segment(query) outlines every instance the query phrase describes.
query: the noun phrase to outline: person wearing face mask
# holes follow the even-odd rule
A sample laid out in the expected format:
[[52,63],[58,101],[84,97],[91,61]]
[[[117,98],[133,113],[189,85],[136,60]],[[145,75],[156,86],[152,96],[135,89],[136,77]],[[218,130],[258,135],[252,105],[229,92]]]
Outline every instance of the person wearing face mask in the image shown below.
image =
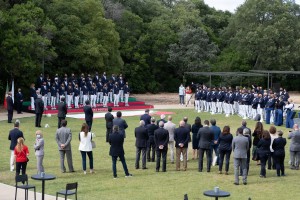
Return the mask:
[[74,104],[75,108],[79,108],[79,101],[80,91],[78,87],[78,84],[76,84],[74,88]]
[[42,172],[44,172],[43,160],[44,156],[44,141],[42,132],[39,130],[37,130],[36,133],[36,140],[34,146],[35,153],[37,160],[37,172],[38,174]]

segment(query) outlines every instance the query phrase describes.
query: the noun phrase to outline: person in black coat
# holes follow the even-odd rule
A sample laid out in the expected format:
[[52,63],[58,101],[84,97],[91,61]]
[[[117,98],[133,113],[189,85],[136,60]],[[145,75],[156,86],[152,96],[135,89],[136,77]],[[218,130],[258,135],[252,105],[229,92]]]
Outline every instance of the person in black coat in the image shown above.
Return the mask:
[[110,148],[109,154],[112,158],[112,166],[113,174],[114,178],[117,178],[117,170],[116,165],[117,159],[119,156],[121,163],[122,161],[123,168],[125,173],[125,177],[130,177],[133,175],[128,172],[128,170],[127,165],[125,160],[123,144],[124,144],[124,135],[119,133],[119,127],[115,125],[112,129],[113,129],[112,134],[109,134],[109,144],[111,145]]
[[199,158],[199,150],[198,152],[199,148],[198,146],[199,140],[198,142],[197,136],[199,129],[203,127],[203,125],[201,123],[201,119],[200,117],[196,117],[195,122],[192,126],[191,130],[192,134],[192,142],[193,156],[193,160],[197,158],[195,157]]
[[214,140],[214,135],[213,131],[209,128],[209,122],[210,121],[206,120],[204,122],[204,127],[200,128],[197,135],[197,138],[199,141],[198,145],[199,149],[199,159],[198,168],[199,172],[202,172],[203,168],[203,162],[204,152],[206,152],[207,162],[207,172],[210,172],[211,164],[212,163],[211,148],[212,141]]
[[162,156],[162,163],[163,161],[162,167],[162,171],[165,172],[166,172],[166,164],[168,147],[169,137],[169,133],[166,129],[162,128],[164,127],[164,123],[165,122],[161,121],[159,123],[159,128],[154,131],[154,140],[156,148],[157,157],[156,166],[156,172],[159,172],[160,168],[160,160]]
[[135,127],[135,132],[136,144],[135,142],[136,148],[136,157],[135,168],[138,169],[139,169],[139,163],[141,151],[142,153],[142,169],[147,169],[146,166],[146,152],[148,136],[148,132],[146,128],[145,127],[145,123],[142,119],[140,122],[140,126],[136,128]]
[[85,115],[85,120],[87,124],[89,127],[89,132],[90,132],[92,128],[93,118],[93,111],[89,100],[86,100],[85,102],[85,106],[83,107]]
[[61,126],[61,121],[65,119],[66,118],[67,110],[67,104],[65,102],[65,98],[66,97],[62,96],[60,101],[57,106],[58,108],[58,113],[57,118],[58,116],[58,128],[62,127]]
[[271,140],[269,132],[266,130],[264,130],[262,136],[262,140],[261,138],[257,146],[258,150],[258,154],[261,162],[261,166],[260,177],[262,178],[266,178],[266,163],[268,159],[269,153],[270,155],[270,150]]
[[228,175],[230,158],[231,153],[232,149],[232,143],[233,137],[231,133],[230,132],[230,127],[228,126],[224,126],[222,133],[219,137],[218,139],[219,149],[219,157],[220,155],[219,162],[219,174],[222,174],[222,170],[223,166],[224,156],[226,156],[225,165],[225,174]]
[[[286,139],[284,138],[282,138],[283,133],[282,131],[278,131],[277,134],[278,134],[278,138],[274,139],[272,146],[274,153],[273,154],[276,166],[277,174],[278,178],[280,176],[285,176],[285,166],[284,168],[285,151]],[[281,175],[280,173],[281,171]]]
[[8,137],[8,140],[12,141],[10,143],[11,158],[10,156],[10,171],[13,171],[14,169],[14,159],[15,161],[14,152],[15,147],[17,144],[17,139],[21,137],[25,139],[23,135],[23,133],[19,128],[20,123],[19,122],[17,119],[16,122],[14,124],[14,129],[10,130]]
[[109,134],[113,133],[112,132],[113,122],[114,116],[110,113],[112,112],[112,108],[110,107],[108,107],[108,111],[105,115],[106,125],[106,142],[108,142],[109,136]]
[[[152,117],[151,120],[151,124],[149,124],[146,126],[148,133],[147,150],[147,160],[149,163],[151,159],[152,162],[155,162],[155,148],[156,144],[155,146],[154,135],[154,131],[159,128],[156,124],[155,126],[155,118]],[[150,158],[150,153],[152,149],[152,155]]]
[[17,112],[18,114],[22,114],[23,97],[23,95],[20,88],[19,87],[18,92],[16,95],[16,100]]
[[145,123],[145,127],[146,126],[151,123],[151,116],[149,114],[149,109],[146,109],[145,111],[145,115],[144,113],[140,118],[141,121],[142,119]]
[[176,152],[176,170],[179,171],[180,171],[180,158],[181,152],[183,155],[183,170],[186,171],[187,167],[187,153],[188,143],[190,139],[190,130],[185,127],[185,123],[184,121],[180,121],[179,126],[179,128],[176,128],[174,132],[174,136]]
[[44,103],[42,99],[42,95],[39,94],[36,100],[35,101],[35,115],[36,113],[35,122],[35,127],[41,127],[41,123],[42,115],[44,111]]
[[11,92],[8,92],[8,96],[6,98],[7,105],[8,119],[8,123],[12,123],[13,113],[14,105]]

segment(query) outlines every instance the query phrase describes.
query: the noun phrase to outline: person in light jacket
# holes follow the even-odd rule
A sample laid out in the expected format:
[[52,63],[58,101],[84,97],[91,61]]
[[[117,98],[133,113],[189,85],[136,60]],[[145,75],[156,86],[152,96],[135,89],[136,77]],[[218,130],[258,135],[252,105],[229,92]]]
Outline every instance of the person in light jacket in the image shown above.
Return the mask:
[[39,130],[37,130],[36,133],[36,140],[34,146],[35,154],[37,161],[37,173],[40,174],[42,172],[44,172],[43,160],[44,156],[44,141],[42,132]]
[[88,155],[89,159],[90,173],[94,173],[93,166],[93,160],[92,143],[92,134],[93,133],[89,132],[89,128],[88,124],[84,123],[82,125],[81,131],[79,134],[79,139],[80,143],[79,145],[79,149],[81,153],[82,159],[82,165],[84,173],[85,175],[86,173],[86,155]]

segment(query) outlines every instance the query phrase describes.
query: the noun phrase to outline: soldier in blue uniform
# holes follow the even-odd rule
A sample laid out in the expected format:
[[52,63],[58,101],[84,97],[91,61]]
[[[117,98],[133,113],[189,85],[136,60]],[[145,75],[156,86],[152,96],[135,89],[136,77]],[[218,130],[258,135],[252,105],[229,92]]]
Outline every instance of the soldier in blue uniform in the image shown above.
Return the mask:
[[67,104],[68,108],[71,108],[71,104],[73,96],[73,88],[71,84],[71,82],[68,86],[67,91]]
[[113,93],[114,85],[110,79],[108,83],[107,82],[108,96],[108,102],[112,103],[113,101]]
[[274,94],[270,94],[270,99],[269,97],[268,101],[265,106],[266,116],[266,124],[269,124],[273,122],[274,118],[273,113],[274,115],[275,103],[276,102]]
[[125,83],[122,77],[120,77],[118,82],[119,88],[119,97],[121,102],[124,102],[124,87]]
[[35,100],[37,97],[35,85],[33,82],[30,87],[30,92],[31,106],[31,110],[35,110],[35,103],[34,105]]
[[97,90],[96,84],[94,83],[93,83],[91,89],[90,87],[89,93],[91,101],[91,107],[94,107],[95,109],[96,105]]
[[197,87],[196,91],[197,90],[195,94],[195,108],[196,112],[198,112],[199,114],[200,110],[200,102],[201,96],[201,92]]
[[119,106],[119,103],[118,105],[119,101],[119,87],[118,82],[115,82],[113,90],[114,96],[114,106]]
[[210,112],[211,108],[211,97],[212,93],[210,89],[211,88],[208,88],[206,98],[206,110],[204,111],[209,112]]
[[40,94],[42,95],[42,99],[44,103],[44,108],[46,111],[47,107],[47,103],[48,93],[48,88],[46,82],[43,82],[43,85],[41,87]]
[[88,87],[87,87],[85,82],[81,83],[83,84],[81,88],[81,89],[83,96],[83,105],[85,105],[85,103],[88,99],[89,101],[89,91]]
[[99,81],[96,83],[97,91],[97,103],[103,103],[103,86],[101,81]]
[[57,96],[58,88],[57,88],[55,83],[53,83],[50,89],[51,95],[51,103],[50,105],[52,110],[55,109],[56,104],[56,100]]
[[104,84],[103,91],[103,107],[107,107],[108,99],[108,89],[106,84]]

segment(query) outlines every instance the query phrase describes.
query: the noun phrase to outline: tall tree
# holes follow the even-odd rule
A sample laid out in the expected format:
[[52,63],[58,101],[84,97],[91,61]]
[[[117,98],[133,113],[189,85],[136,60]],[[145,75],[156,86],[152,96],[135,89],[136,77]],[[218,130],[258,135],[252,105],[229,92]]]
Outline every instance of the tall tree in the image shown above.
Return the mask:
[[257,69],[289,70],[294,69],[299,69],[300,53],[300,34],[299,30],[300,26],[300,10],[298,5],[293,3],[281,0],[248,0],[239,8],[237,10],[224,34],[224,39],[228,41],[231,47],[247,58],[250,68]]
[[183,74],[184,71],[210,71],[210,66],[209,62],[216,57],[217,51],[218,53],[218,48],[215,44],[210,41],[208,36],[206,32],[201,28],[186,27],[183,31],[179,33],[179,42],[174,44],[170,44],[169,57],[168,62],[174,65],[178,68],[178,73]]

